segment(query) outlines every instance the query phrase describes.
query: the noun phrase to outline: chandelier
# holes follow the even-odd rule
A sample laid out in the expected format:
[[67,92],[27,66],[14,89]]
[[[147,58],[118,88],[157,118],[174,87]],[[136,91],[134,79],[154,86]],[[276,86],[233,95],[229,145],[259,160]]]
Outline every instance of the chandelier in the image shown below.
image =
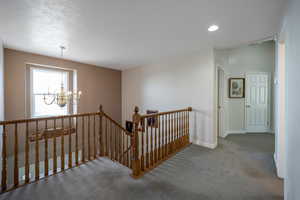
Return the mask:
[[[48,105],[56,104],[60,107],[62,108],[66,106],[68,103],[73,105],[78,103],[83,92],[75,90],[66,92],[64,86],[63,82],[62,81],[60,91],[56,93],[50,93],[49,89],[48,92],[49,93],[43,94],[43,99],[45,104]],[[64,46],[60,46],[61,51],[61,55],[63,58],[63,52],[65,49],[65,47]]]

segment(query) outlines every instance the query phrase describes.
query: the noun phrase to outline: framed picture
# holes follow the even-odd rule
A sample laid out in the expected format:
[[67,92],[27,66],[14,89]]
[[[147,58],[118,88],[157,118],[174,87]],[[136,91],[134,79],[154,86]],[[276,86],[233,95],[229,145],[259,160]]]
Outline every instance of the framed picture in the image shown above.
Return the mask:
[[133,122],[131,121],[126,121],[126,130],[131,133],[133,132]]
[[229,98],[244,98],[245,96],[245,79],[243,78],[230,78],[229,81]]
[[[147,121],[147,125],[150,127],[152,127],[157,128],[158,126],[158,122],[157,117],[149,117]],[[154,114],[160,112],[157,110],[147,110],[146,113],[149,114]]]

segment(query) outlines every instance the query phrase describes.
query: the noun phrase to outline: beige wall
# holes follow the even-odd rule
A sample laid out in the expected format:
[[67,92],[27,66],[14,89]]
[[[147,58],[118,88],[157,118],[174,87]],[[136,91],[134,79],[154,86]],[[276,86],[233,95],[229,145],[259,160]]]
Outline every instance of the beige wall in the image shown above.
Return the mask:
[[[107,113],[114,119],[120,122],[121,120],[121,71],[104,68],[65,60],[27,53],[9,49],[4,49],[5,104],[5,116],[6,120],[21,119],[26,117],[26,63],[31,63],[74,69],[72,70],[77,70],[78,82],[78,87],[83,93],[78,110],[79,113],[88,112],[97,112],[99,104],[103,104],[104,110]],[[13,156],[14,150],[14,125],[6,126],[8,134],[7,145],[9,182],[11,181],[13,176]],[[25,124],[20,124],[18,127],[19,167],[24,166],[25,135]],[[35,143],[30,142],[29,147],[30,156],[29,157],[29,162],[34,164],[35,152]],[[82,120],[80,118],[78,131],[79,139],[79,149],[82,149]],[[39,159],[44,161],[44,141],[39,141],[39,148],[40,154]],[[49,158],[53,158],[53,140],[50,139],[48,148]],[[61,148],[61,138],[57,138],[57,155],[60,156]],[[86,118],[85,123],[85,146],[87,149],[87,135],[88,121]],[[68,136],[64,136],[64,141],[65,153],[68,153]],[[35,124],[31,123],[29,125],[29,130],[30,134],[35,132]],[[75,139],[73,134],[72,137],[72,151],[74,151]],[[38,125],[39,129],[45,127],[45,123],[41,121]],[[57,122],[57,127],[61,127],[61,122]],[[68,121],[64,120],[65,126],[68,126]],[[52,122],[48,122],[48,127],[51,126]],[[91,125],[93,125],[93,118],[92,120]],[[96,119],[96,124],[99,122]],[[91,139],[94,140],[93,136]]]
[[[3,56],[3,47],[1,37],[0,39],[0,121],[3,120],[4,120],[4,73]],[[1,134],[1,130],[0,128],[0,132]]]
[[99,104],[103,104],[105,111],[112,116],[112,118],[118,121],[121,121],[121,71],[104,68],[60,59],[44,56],[29,53],[8,49],[4,49],[5,82],[5,119],[10,120],[24,118],[26,117],[26,83],[26,63],[31,63],[54,66],[77,70],[78,80],[78,87],[83,93],[78,109],[78,113],[87,112],[93,112],[98,110]]
[[195,144],[202,145],[208,147],[213,148],[217,145],[214,121],[215,113],[214,109],[215,105],[214,87],[215,83],[215,69],[213,61],[213,49],[208,49],[194,54],[170,59],[161,63],[149,65],[133,69],[129,69],[122,72],[122,121],[131,119],[134,106],[139,106],[143,114],[147,109],[154,110],[164,111],[188,107],[193,106],[193,111],[191,114],[191,141]]
[[224,70],[225,74],[224,96],[225,118],[225,129],[226,135],[232,133],[240,133],[245,132],[245,98],[237,99],[233,99],[228,97],[228,80],[233,77],[236,78],[238,77],[245,78],[246,73],[253,72],[269,72],[272,78],[271,85],[271,111],[270,121],[271,131],[273,131],[273,77],[275,66],[275,44],[272,40],[261,44],[244,46],[236,48],[231,49],[217,50],[215,52],[215,59],[216,65]]

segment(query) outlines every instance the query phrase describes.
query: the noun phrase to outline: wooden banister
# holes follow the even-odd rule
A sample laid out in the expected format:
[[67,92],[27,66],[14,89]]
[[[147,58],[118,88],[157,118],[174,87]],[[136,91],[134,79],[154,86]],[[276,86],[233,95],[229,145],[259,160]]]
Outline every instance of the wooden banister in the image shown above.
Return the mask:
[[[190,107],[185,109],[149,114],[141,115],[137,106],[135,109],[132,117],[133,127],[133,131],[129,132],[125,128],[103,111],[101,104],[98,112],[87,113],[41,118],[35,118],[5,121],[0,121],[0,127],[3,131],[2,138],[2,153],[1,190],[4,192],[11,188],[15,188],[20,186],[63,171],[82,164],[87,161],[96,159],[101,156],[109,157],[112,160],[132,169],[132,176],[137,178],[146,172],[152,169],[175,153],[189,144],[189,113],[193,109]],[[12,165],[7,161],[9,156],[13,157]],[[19,161],[24,155],[24,162]],[[29,148],[31,143],[33,148]],[[25,141],[21,142],[22,137]],[[19,170],[24,167],[25,170]]]
[[133,118],[134,129],[133,130],[133,136],[131,142],[133,145],[133,155],[132,159],[133,163],[133,177],[137,178],[146,172],[154,168],[162,162],[185,147],[190,144],[189,139],[189,114],[192,110],[192,107],[170,111],[153,113],[149,114],[140,115],[138,107],[136,107],[134,111]]
[[20,123],[28,123],[40,121],[53,120],[68,118],[79,117],[83,117],[95,115],[99,115],[101,113],[99,112],[92,112],[90,113],[83,113],[79,114],[65,115],[49,117],[36,118],[22,119],[18,120],[0,121],[0,126],[2,125],[6,125]]
[[112,123],[123,131],[125,132],[125,134],[130,135],[133,134],[129,132],[122,126],[117,122],[114,120],[109,116],[105,113],[103,113],[104,118],[105,117]]

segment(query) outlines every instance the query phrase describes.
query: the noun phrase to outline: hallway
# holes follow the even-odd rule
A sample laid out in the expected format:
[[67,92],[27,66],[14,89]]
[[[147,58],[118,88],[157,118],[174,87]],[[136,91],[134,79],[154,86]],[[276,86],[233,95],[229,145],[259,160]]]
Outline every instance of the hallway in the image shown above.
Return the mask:
[[213,199],[220,200],[276,200],[283,199],[283,181],[277,178],[273,161],[274,141],[274,136],[269,134],[244,134],[242,135],[231,135],[224,139],[219,140],[219,146],[216,150],[211,150],[194,145],[192,145],[179,153],[140,179],[137,180],[130,178],[128,169],[110,161],[104,158],[95,160],[76,168],[71,169],[65,172],[26,186],[11,192],[0,195],[0,200],[11,200],[15,199],[22,200],[28,200],[41,199],[45,200],[62,199],[79,199],[83,200],[92,199],[163,199],[198,199],[209,200]]

